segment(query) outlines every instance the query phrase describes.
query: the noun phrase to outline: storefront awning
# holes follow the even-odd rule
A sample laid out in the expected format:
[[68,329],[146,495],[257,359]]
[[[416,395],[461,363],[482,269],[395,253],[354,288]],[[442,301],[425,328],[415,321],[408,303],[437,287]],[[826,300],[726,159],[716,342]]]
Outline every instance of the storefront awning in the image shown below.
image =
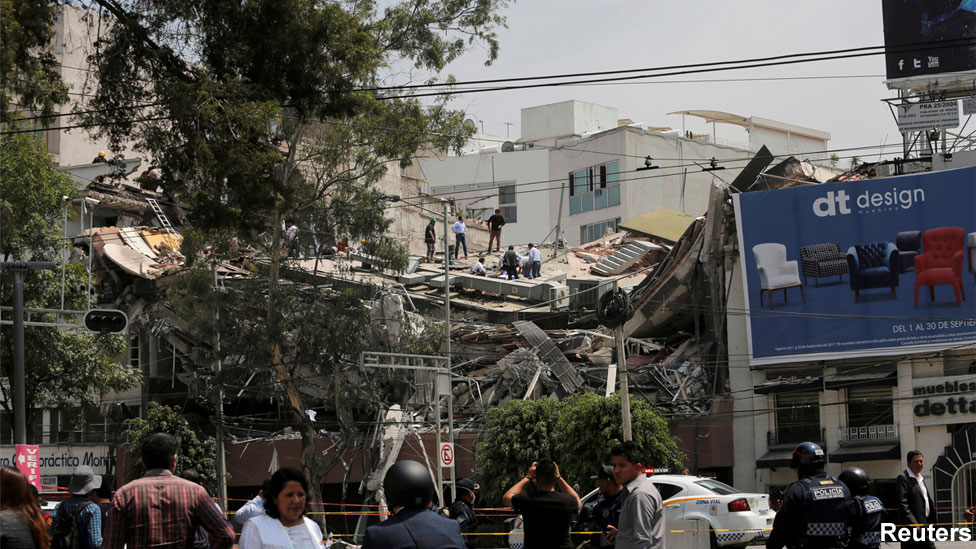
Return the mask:
[[790,466],[793,450],[789,449],[787,450],[779,450],[769,451],[758,459],[756,463],[756,468],[785,468]]
[[754,387],[754,394],[773,394],[787,392],[818,391],[823,389],[823,380],[820,378],[803,378],[799,379],[770,382]]
[[899,443],[894,444],[889,444],[862,446],[842,447],[828,454],[828,461],[832,463],[840,463],[862,461],[873,461],[891,459],[898,460],[901,456]]
[[826,377],[824,381],[824,385],[825,389],[832,390],[862,386],[897,386],[897,372],[891,371],[892,372],[842,375],[837,375]]

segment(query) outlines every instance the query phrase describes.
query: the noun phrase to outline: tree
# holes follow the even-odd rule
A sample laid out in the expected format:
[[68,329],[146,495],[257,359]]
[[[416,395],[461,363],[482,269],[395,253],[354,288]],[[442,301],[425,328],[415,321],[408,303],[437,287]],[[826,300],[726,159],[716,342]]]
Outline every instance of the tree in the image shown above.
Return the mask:
[[48,1],[28,0],[0,0],[0,42],[4,43],[0,51],[0,121],[8,122],[17,118],[19,111],[40,111],[44,125],[49,125],[55,106],[68,102],[67,88],[60,76],[57,61],[48,47],[54,35],[54,22],[57,16],[57,3]]
[[[96,78],[85,120],[98,125],[114,145],[132,138],[158,161],[176,197],[189,205],[196,234],[187,235],[183,250],[188,257],[205,245],[220,255],[234,238],[261,247],[268,257],[264,282],[242,288],[241,309],[221,311],[221,318],[254,320],[246,346],[255,352],[242,362],[271,374],[302,437],[303,468],[311,488],[310,498],[320,501],[319,484],[325,472],[314,447],[318,426],[305,413],[310,398],[299,390],[295,377],[330,388],[336,400],[347,390],[337,386],[349,375],[348,363],[366,343],[356,325],[366,320],[335,305],[354,296],[331,296],[280,283],[283,220],[300,218],[354,237],[365,237],[375,253],[394,266],[405,264],[403,249],[377,237],[390,223],[384,218],[385,202],[373,186],[392,161],[405,165],[420,148],[459,148],[472,131],[462,127],[463,114],[446,108],[444,98],[426,104],[404,97],[404,88],[384,88],[385,74],[394,65],[412,64],[417,70],[436,74],[474,44],[486,44],[489,63],[498,53],[494,29],[505,22],[496,13],[508,0],[402,0],[380,10],[372,0],[358,0],[342,3],[322,0],[233,2],[222,0],[95,0],[115,20],[100,36]],[[336,401],[334,419],[347,444],[352,436]],[[294,313],[297,306],[321,311],[321,316]],[[326,346],[309,351],[304,345],[315,339]]]
[[[32,437],[37,407],[53,409],[72,406],[99,407],[107,393],[128,389],[141,379],[140,371],[116,360],[126,352],[126,339],[120,335],[91,334],[83,331],[27,326],[24,331],[25,351],[25,397],[28,437]],[[52,158],[41,141],[25,134],[0,136],[0,248],[5,259],[62,260],[62,221],[66,205],[62,198],[76,195],[71,179],[55,168]],[[60,309],[62,292],[61,263],[56,271],[35,271],[25,278],[24,289],[25,308]],[[65,264],[64,308],[79,310],[84,308],[88,289],[88,274],[82,264]],[[12,326],[3,326],[0,332],[0,372],[10,380],[12,363]],[[9,384],[3,383],[0,387],[3,408],[12,418],[14,414]],[[12,302],[12,286],[5,283],[0,291],[3,304]],[[54,322],[55,314],[33,315],[33,320]],[[83,421],[83,414],[75,417],[78,427]]]
[[212,494],[216,488],[216,467],[213,457],[216,453],[216,440],[212,437],[204,437],[191,428],[187,420],[172,409],[155,402],[150,402],[146,418],[133,418],[125,421],[124,445],[130,460],[129,481],[144,476],[145,469],[141,462],[141,450],[144,443],[153,433],[164,432],[173,435],[177,440],[179,446],[176,470],[177,474],[189,468],[194,468],[200,473],[205,487]]
[[[529,401],[514,400],[489,411],[487,425],[488,439],[477,447],[475,471],[481,488],[481,497],[490,502],[499,499],[506,489],[524,476],[530,464],[541,458],[551,458],[559,465],[560,473],[571,483],[578,483],[584,492],[596,486],[590,478],[598,465],[609,463],[611,449],[622,441],[620,398],[616,396],[607,398],[592,394],[581,394],[559,401],[548,399]],[[649,466],[677,468],[682,462],[683,456],[667,429],[667,423],[647,401],[635,398],[631,403],[632,425],[635,442],[644,450]]]

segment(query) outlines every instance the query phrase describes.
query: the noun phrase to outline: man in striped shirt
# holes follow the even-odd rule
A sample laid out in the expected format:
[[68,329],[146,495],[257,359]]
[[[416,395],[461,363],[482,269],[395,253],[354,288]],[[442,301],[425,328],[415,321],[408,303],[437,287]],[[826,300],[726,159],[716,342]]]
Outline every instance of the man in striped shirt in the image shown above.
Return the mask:
[[164,433],[153,433],[144,444],[142,450],[142,461],[148,472],[143,477],[127,484],[116,492],[109,515],[108,530],[102,548],[166,547],[183,548],[191,545],[196,526],[203,526],[210,535],[213,548],[231,548],[235,539],[234,530],[215,506],[203,487],[173,475],[176,466],[178,445],[174,436]]

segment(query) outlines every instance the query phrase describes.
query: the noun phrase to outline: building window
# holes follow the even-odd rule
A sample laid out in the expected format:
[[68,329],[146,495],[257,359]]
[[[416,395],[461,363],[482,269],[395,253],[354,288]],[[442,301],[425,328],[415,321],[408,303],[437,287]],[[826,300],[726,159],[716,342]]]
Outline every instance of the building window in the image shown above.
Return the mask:
[[570,215],[620,205],[619,168],[619,163],[617,160],[569,173],[570,199]]
[[819,409],[819,392],[809,391],[808,392],[780,393],[775,395],[776,418],[775,423],[775,436],[772,442],[776,444],[793,444],[806,441],[821,442],[823,437],[821,431]]
[[501,214],[505,219],[506,223],[517,223],[516,189],[515,185],[498,186],[498,203]]
[[580,244],[583,244],[597,240],[603,237],[607,228],[611,228],[611,232],[616,232],[618,224],[620,223],[620,218],[615,218],[592,224],[581,226],[580,231]]
[[865,427],[894,424],[892,397],[892,387],[854,387],[847,390],[847,426],[851,428]]

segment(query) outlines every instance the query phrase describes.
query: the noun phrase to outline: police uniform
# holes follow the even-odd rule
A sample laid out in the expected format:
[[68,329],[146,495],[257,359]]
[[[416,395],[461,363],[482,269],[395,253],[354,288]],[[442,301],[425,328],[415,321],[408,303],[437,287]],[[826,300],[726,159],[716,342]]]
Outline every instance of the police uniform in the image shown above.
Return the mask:
[[471,532],[477,526],[478,520],[476,515],[471,505],[466,501],[461,499],[457,499],[448,507],[448,517],[458,522],[462,534]]
[[851,538],[847,549],[879,549],[881,540],[880,527],[886,516],[883,504],[877,497],[869,496],[855,496],[853,502],[855,507],[851,523]]
[[[617,494],[610,496],[602,496],[601,498],[592,509],[592,519],[596,530],[606,532],[611,525],[617,527],[619,519],[623,490],[619,490]],[[613,545],[608,543],[602,536],[602,534],[594,534],[590,541],[591,545],[599,547],[613,547]]]
[[464,549],[464,542],[459,530],[458,523],[427,509],[405,508],[386,520],[367,528],[362,548],[367,549]]
[[820,470],[790,485],[784,495],[781,509],[775,517],[772,531],[766,545],[766,549],[779,549],[783,547],[813,549],[841,549],[846,539],[848,518],[851,512],[851,494],[847,487],[837,479]]

